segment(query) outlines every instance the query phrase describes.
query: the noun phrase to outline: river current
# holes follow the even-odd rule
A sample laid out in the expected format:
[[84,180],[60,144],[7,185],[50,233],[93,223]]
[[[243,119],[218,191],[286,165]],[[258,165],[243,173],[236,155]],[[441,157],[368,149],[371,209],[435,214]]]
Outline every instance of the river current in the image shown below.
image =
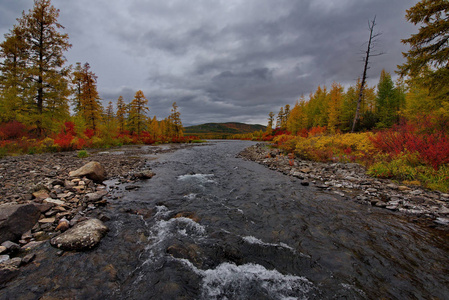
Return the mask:
[[312,186],[302,186],[299,180],[282,174],[255,163],[236,158],[237,153],[254,143],[241,141],[215,141],[208,144],[164,154],[149,163],[149,167],[157,174],[152,179],[140,182],[140,190],[124,191],[122,197],[111,201],[102,212],[112,219],[105,223],[111,230],[96,249],[86,252],[67,252],[61,256],[47,243],[40,248],[34,263],[21,269],[21,274],[0,291],[0,299],[380,299],[449,299],[449,238],[447,233],[412,223],[395,213],[369,206],[359,204],[338,195],[318,190]]

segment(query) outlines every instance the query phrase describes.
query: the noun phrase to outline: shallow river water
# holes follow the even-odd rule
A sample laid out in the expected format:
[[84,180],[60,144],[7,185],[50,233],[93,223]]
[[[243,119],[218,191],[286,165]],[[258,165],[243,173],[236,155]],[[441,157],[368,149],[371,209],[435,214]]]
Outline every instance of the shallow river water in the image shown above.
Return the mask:
[[58,250],[51,247],[47,243],[40,248],[34,263],[21,269],[21,274],[5,288],[0,290],[0,299],[380,299],[449,299],[449,238],[447,233],[415,224],[392,212],[355,203],[351,200],[310,187],[301,186],[299,180],[268,169],[262,165],[236,158],[236,154],[253,143],[238,141],[218,141],[213,143],[162,155],[148,164],[157,175],[149,180],[140,182],[141,188],[133,191],[124,191],[121,199],[111,200],[103,212],[112,218],[105,224],[111,229],[98,247],[88,252],[57,255]]

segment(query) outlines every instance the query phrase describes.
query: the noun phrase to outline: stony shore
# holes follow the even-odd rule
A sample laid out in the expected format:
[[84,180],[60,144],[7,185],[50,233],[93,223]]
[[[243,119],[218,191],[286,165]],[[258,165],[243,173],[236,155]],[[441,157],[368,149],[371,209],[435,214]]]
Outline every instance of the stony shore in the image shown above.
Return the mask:
[[[50,239],[52,245],[63,250],[85,250],[94,247],[100,240],[108,228],[101,223],[109,220],[108,216],[103,214],[101,209],[95,209],[107,205],[108,201],[117,197],[117,183],[126,190],[137,188],[137,181],[148,179],[154,175],[148,167],[147,162],[154,159],[159,154],[194,146],[191,144],[172,144],[156,146],[128,146],[105,150],[88,150],[89,157],[78,158],[78,151],[4,157],[0,161],[0,287],[19,273],[18,267],[30,262],[34,259],[33,248]],[[94,162],[104,171],[101,177],[78,175],[74,172],[90,162]],[[115,183],[108,188],[107,181]]]
[[373,178],[368,176],[364,167],[354,163],[325,163],[306,161],[284,155],[277,149],[271,149],[265,144],[257,144],[246,149],[238,155],[241,157],[264,165],[269,168],[300,179],[303,186],[313,186],[317,188],[360,203],[390,210],[406,215],[414,222],[419,222],[431,227],[437,227],[445,230],[449,230],[449,194],[436,191],[432,191],[416,186],[407,186],[391,180]]

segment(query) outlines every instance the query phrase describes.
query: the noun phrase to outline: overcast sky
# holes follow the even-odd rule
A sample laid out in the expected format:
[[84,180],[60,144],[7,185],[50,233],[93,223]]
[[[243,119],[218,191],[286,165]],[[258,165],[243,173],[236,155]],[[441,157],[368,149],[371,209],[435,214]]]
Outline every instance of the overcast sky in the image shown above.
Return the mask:
[[[52,4],[60,10],[59,22],[64,26],[73,46],[66,54],[69,64],[88,62],[98,77],[98,90],[105,106],[110,100],[114,103],[121,94],[129,103],[137,90],[142,90],[149,101],[150,116],[156,115],[158,119],[167,117],[173,102],[177,101],[184,125],[233,121],[266,125],[269,111],[278,112],[281,106],[294,103],[303,94],[307,96],[320,85],[330,86],[334,80],[346,86],[353,85],[363,70],[362,59],[369,33],[367,22],[377,15],[376,32],[382,32],[375,49],[386,53],[372,59],[369,85],[376,85],[383,67],[392,74],[403,60],[401,52],[409,50],[399,42],[418,29],[405,21],[405,10],[414,5],[418,0],[126,0],[53,0]],[[0,0],[0,38],[10,30],[23,10],[27,11],[33,7],[33,0]]]

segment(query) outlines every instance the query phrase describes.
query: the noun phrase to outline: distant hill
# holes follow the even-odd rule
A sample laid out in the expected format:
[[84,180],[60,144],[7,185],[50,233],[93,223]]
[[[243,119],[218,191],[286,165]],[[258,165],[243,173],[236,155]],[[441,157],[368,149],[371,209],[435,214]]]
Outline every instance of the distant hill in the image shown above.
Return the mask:
[[241,123],[233,122],[229,122],[225,123],[208,123],[199,125],[184,127],[184,135],[196,135],[202,138],[226,138],[232,135],[250,133],[262,130],[264,132],[267,126]]

